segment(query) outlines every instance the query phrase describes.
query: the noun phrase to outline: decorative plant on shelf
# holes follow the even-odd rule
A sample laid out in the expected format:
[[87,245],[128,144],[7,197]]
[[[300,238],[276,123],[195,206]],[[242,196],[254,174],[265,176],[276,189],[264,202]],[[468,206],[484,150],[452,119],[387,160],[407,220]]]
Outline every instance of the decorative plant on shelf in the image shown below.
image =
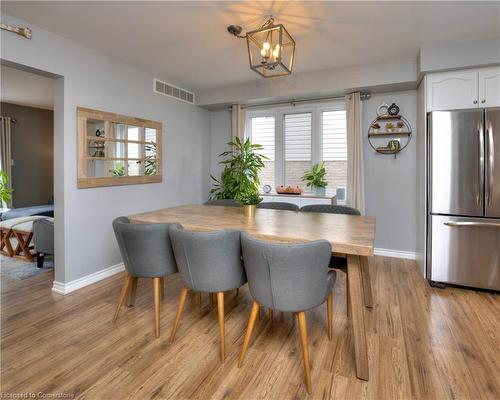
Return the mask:
[[313,164],[310,170],[306,172],[302,178],[303,181],[306,182],[307,187],[311,187],[317,195],[325,195],[325,188],[328,183],[325,178],[326,174],[326,170],[322,161],[316,164]]
[[225,167],[219,180],[211,175],[213,182],[212,188],[210,192],[210,199],[233,199],[239,201],[245,206],[252,206],[250,207],[245,207],[245,214],[255,212],[255,206],[263,200],[259,196],[259,172],[264,166],[264,160],[268,158],[257,152],[263,148],[261,144],[252,144],[249,139],[242,142],[237,136],[234,140],[228,143],[233,149],[218,155],[227,159],[218,162]]
[[12,198],[12,194],[13,190],[8,188],[8,186],[9,178],[6,172],[2,170],[0,170],[0,206],[8,205],[10,202]]

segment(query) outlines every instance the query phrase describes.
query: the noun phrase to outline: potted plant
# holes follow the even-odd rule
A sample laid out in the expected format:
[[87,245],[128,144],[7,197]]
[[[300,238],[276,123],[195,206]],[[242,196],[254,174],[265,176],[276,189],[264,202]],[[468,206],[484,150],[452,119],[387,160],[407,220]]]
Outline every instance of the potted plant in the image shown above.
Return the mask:
[[302,180],[306,182],[307,187],[311,187],[316,195],[325,196],[325,189],[328,183],[325,179],[326,171],[323,162],[319,162],[319,163],[312,165],[311,169],[304,174]]
[[405,125],[404,124],[402,121],[398,121],[396,125],[397,129],[398,132],[402,132]]
[[255,190],[253,189],[246,193],[243,193],[237,196],[236,200],[237,200],[243,204],[243,208],[245,217],[251,218],[255,216],[256,206],[258,204],[263,200],[259,195],[258,188]]
[[386,132],[390,132],[389,133],[393,132],[394,128],[394,124],[390,122],[385,125]]
[[7,173],[4,171],[0,170],[0,207],[7,206],[10,202],[12,197],[11,195],[13,191],[13,190],[8,188],[8,184],[9,180]]
[[228,143],[233,149],[222,153],[219,157],[227,157],[219,163],[224,165],[224,169],[219,180],[212,176],[213,184],[210,194],[210,199],[233,199],[241,202],[244,206],[245,215],[250,216],[255,215],[255,206],[263,200],[259,196],[259,172],[264,166],[264,160],[268,158],[258,153],[263,147],[259,144],[252,144],[249,139],[242,142],[237,136],[234,140]]

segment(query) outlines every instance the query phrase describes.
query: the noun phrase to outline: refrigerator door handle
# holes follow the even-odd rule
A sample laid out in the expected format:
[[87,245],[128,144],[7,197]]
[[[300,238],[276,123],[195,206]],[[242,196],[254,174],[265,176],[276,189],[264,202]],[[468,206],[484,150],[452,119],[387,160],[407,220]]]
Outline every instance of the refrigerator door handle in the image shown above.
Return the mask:
[[447,221],[443,223],[443,224],[447,226],[454,227],[483,227],[500,228],[500,223],[488,222],[481,222],[463,221],[459,222],[455,221]]
[[494,176],[494,161],[495,157],[494,153],[494,149],[493,132],[491,122],[486,131],[488,138],[488,153],[487,157],[488,167],[489,170],[487,175],[488,177],[488,188],[485,197],[486,197],[485,201],[488,206],[492,205],[491,204],[491,200],[493,188]]
[[479,138],[479,166],[478,170],[479,174],[479,189],[476,195],[476,201],[479,206],[482,206],[482,200],[484,192],[484,161],[485,163],[484,156],[484,137],[483,126],[480,122],[477,130]]

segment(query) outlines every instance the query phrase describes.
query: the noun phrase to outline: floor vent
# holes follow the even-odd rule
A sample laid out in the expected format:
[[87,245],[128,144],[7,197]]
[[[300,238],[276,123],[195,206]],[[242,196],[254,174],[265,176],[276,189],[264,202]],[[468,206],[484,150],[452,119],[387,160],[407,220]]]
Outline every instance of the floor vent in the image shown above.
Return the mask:
[[153,92],[164,95],[192,104],[194,104],[195,97],[193,93],[155,78],[153,82]]

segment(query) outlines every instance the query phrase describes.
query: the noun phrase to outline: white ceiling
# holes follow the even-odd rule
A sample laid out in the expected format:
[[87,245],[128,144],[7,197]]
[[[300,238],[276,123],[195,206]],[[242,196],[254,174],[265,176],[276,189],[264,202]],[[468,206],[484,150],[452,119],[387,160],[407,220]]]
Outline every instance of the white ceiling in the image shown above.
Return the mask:
[[53,88],[54,82],[52,78],[47,77],[28,72],[23,71],[2,65],[0,68],[1,84],[0,98],[2,102],[47,109],[53,109]]
[[258,27],[268,15],[272,14],[278,22],[283,23],[297,43],[295,73],[358,65],[416,57],[420,46],[447,41],[458,41],[499,35],[500,2],[377,2],[236,1],[224,2],[211,1],[157,2],[90,2],[2,1],[1,11],[23,19],[45,29],[116,57],[150,72],[154,75],[193,90],[204,89],[263,79],[249,69],[245,41],[232,36],[226,32],[226,25],[239,24],[247,31]]

